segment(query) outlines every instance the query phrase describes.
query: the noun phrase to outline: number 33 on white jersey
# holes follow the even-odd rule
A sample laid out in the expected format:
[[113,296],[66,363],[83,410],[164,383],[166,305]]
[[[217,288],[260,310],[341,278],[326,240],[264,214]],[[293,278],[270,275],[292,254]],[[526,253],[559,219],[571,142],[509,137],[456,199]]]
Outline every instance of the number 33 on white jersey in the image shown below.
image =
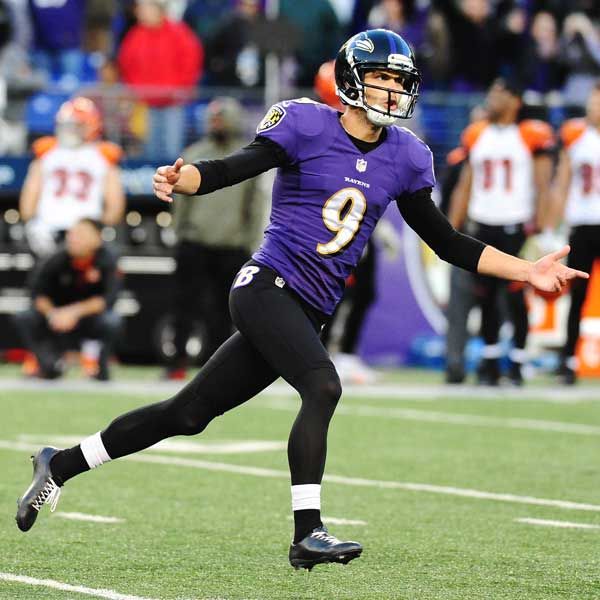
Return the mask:
[[121,157],[120,147],[108,142],[87,143],[75,148],[60,147],[54,137],[44,137],[33,143],[33,151],[40,162],[42,184],[36,214],[37,218],[55,231],[68,229],[79,220],[86,217],[100,220],[103,213],[105,182],[110,166],[118,163]]

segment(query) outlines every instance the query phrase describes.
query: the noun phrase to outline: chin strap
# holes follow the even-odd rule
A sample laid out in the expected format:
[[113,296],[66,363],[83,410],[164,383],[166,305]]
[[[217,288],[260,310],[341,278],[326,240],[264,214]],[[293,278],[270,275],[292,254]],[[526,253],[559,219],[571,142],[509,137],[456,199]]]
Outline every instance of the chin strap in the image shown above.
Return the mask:
[[391,115],[383,114],[377,111],[370,108],[366,108],[366,113],[368,120],[375,125],[381,127],[386,127],[391,125],[395,123],[399,118]]

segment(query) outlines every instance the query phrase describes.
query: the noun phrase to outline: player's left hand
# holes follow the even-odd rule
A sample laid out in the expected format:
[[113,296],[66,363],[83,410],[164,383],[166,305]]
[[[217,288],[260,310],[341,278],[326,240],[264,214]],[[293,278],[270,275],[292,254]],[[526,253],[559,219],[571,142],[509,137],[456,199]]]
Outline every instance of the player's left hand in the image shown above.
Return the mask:
[[547,292],[559,292],[566,286],[568,281],[577,278],[589,279],[588,273],[567,267],[560,262],[561,259],[567,256],[570,251],[570,246],[566,245],[559,250],[552,253],[548,254],[532,264],[528,277],[528,282],[539,290]]
[[170,203],[173,201],[172,195],[175,186],[181,177],[180,172],[184,162],[183,158],[179,157],[172,165],[166,165],[157,168],[153,177],[153,190],[155,195],[161,200]]

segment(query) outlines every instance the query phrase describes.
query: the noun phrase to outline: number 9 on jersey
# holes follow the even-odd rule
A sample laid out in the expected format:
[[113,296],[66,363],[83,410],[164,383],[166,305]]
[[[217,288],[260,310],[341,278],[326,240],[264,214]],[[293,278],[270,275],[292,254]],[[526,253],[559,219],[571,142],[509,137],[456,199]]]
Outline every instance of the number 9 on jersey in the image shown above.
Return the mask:
[[316,248],[318,253],[322,255],[330,255],[338,253],[351,243],[358,232],[366,211],[367,202],[363,193],[355,188],[343,188],[334,194],[325,202],[322,212],[323,221],[328,230],[336,234],[334,238],[326,243],[318,243]]

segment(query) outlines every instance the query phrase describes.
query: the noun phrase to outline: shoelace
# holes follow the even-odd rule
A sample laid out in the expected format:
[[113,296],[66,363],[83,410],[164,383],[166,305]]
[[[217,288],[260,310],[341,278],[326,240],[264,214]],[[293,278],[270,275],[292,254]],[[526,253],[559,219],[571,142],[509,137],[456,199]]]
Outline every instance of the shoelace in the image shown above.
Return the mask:
[[52,478],[49,478],[44,487],[32,503],[33,508],[38,512],[44,504],[50,504],[51,512],[55,511],[61,492],[60,487],[54,482]]
[[319,531],[317,532],[313,532],[312,537],[321,540],[334,544],[339,543],[339,540],[330,534],[326,531]]

